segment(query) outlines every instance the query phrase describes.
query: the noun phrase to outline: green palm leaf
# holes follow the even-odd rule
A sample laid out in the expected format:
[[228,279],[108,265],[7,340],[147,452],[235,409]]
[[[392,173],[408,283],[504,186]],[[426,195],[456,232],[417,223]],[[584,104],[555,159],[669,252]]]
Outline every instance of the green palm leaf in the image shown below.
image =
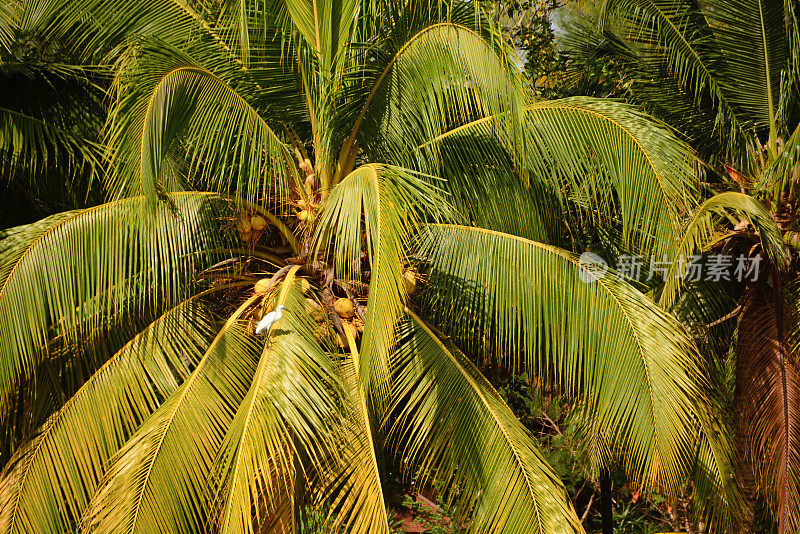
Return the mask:
[[245,330],[239,319],[259,296],[253,296],[242,304],[230,317],[201,356],[195,369],[179,388],[142,424],[131,438],[109,462],[103,481],[82,518],[82,529],[95,533],[200,532],[209,517],[204,497],[211,468],[233,418],[246,393],[256,367],[262,344]]
[[362,344],[360,373],[369,373],[360,378],[369,382],[368,392],[376,397],[370,401],[388,398],[388,352],[393,340],[394,325],[401,315],[406,297],[406,291],[403,282],[403,270],[408,261],[407,254],[413,236],[417,233],[424,216],[439,217],[448,215],[448,208],[440,191],[431,185],[419,175],[400,168],[370,164],[355,170],[331,191],[321,216],[316,239],[317,247],[332,241],[337,275],[347,280],[360,280],[362,237],[362,213],[367,254],[371,267],[371,280],[364,338]]
[[325,495],[330,502],[335,515],[331,521],[335,528],[342,528],[354,534],[389,533],[384,485],[385,481],[381,468],[381,459],[379,455],[379,423],[372,408],[368,384],[361,379],[362,373],[359,368],[362,360],[351,331],[345,330],[349,353],[341,366],[345,396],[342,425],[338,432],[341,451],[326,483]]
[[606,19],[621,17],[623,21],[622,36],[629,47],[614,54],[636,77],[635,98],[655,108],[673,124],[681,125],[681,132],[692,135],[696,146],[718,148],[726,162],[735,162],[738,168],[751,170],[751,165],[752,119],[741,112],[732,94],[724,56],[720,50],[715,34],[717,30],[708,19],[708,12],[702,10],[697,2],[665,0],[605,0],[601,13],[601,26],[606,24]]
[[314,338],[313,333],[317,325],[303,312],[304,300],[288,278],[282,285],[272,305],[286,305],[283,318],[273,328],[268,345],[264,347],[251,384],[231,424],[214,463],[212,479],[217,518],[214,523],[219,532],[253,532],[279,517],[283,508],[294,509],[294,487],[302,476],[296,469],[299,453],[309,461],[302,469],[319,472],[324,469],[331,454],[331,424],[337,421],[340,384],[337,370],[330,358]]
[[583,532],[561,482],[542,456],[535,441],[476,367],[451,343],[441,340],[428,325],[410,311],[408,319],[398,331],[399,345],[392,358],[394,375],[393,396],[397,401],[394,434],[402,444],[400,450],[409,469],[420,468],[421,482],[434,477],[447,488],[447,499],[457,501],[461,515],[450,519],[457,525],[461,522],[468,524],[470,532],[544,533]]
[[668,308],[674,303],[686,266],[684,261],[697,252],[705,250],[713,241],[721,218],[738,221],[744,219],[753,224],[759,235],[763,251],[772,264],[781,267],[785,267],[787,258],[784,252],[781,234],[769,212],[754,198],[742,193],[726,192],[714,196],[701,205],[689,221],[668,272],[665,277],[665,284],[659,300],[660,304]]
[[40,532],[66,532],[78,523],[104,473],[107,460],[122,446],[138,425],[157,408],[162,399],[174,392],[206,349],[213,329],[213,323],[207,309],[198,296],[193,296],[167,312],[145,328],[109,359],[48,421],[33,439],[18,450],[5,469],[0,484],[0,533]]
[[425,298],[435,317],[473,349],[493,351],[497,360],[517,371],[525,371],[547,383],[554,383],[569,395],[582,400],[605,438],[620,454],[628,473],[636,480],[651,486],[659,483],[675,492],[686,477],[695,443],[694,411],[701,408],[704,383],[698,372],[696,349],[677,321],[612,272],[602,273],[564,250],[516,237],[476,228],[444,225],[430,227],[421,247],[421,256],[430,267],[430,294]]
[[[523,165],[520,178],[523,183],[539,183],[546,188],[564,192],[568,199],[579,201],[586,206],[587,216],[606,224],[618,219],[622,228],[622,245],[628,250],[659,255],[673,251],[681,234],[680,216],[695,206],[698,184],[695,159],[691,151],[670,133],[633,108],[623,104],[595,99],[579,97],[533,104],[526,109],[526,120],[520,139],[491,116],[454,129],[431,140],[421,147],[432,174],[439,174],[438,161],[453,162],[456,158],[442,159],[440,153],[448,150],[447,141],[458,139],[485,160],[492,162],[511,157]],[[462,160],[462,168],[443,170],[446,177],[454,172],[467,173],[472,159]],[[479,136],[495,137],[497,144],[481,142]]]
[[167,46],[149,42],[142,51],[134,49],[120,66],[117,78],[118,103],[113,111],[109,142],[114,148],[111,158],[115,165],[115,174],[110,178],[109,187],[114,195],[144,194],[150,196],[167,191],[182,190],[192,185],[168,179],[168,156],[175,150],[188,151],[196,176],[193,180],[205,189],[230,194],[254,203],[284,195],[290,171],[296,172],[290,151],[259,114],[225,78],[235,79],[236,67],[219,60],[208,68],[183,52]]
[[348,121],[355,117],[355,124],[342,149],[342,155],[351,149],[356,139],[365,152],[378,161],[391,161],[406,165],[409,153],[417,146],[446,132],[451,128],[488,115],[496,114],[499,120],[512,129],[520,124],[519,114],[524,106],[521,78],[511,63],[508,51],[498,47],[478,29],[447,21],[420,25],[416,33],[404,32],[389,42],[391,47],[382,59],[385,67],[376,71],[374,81],[370,79],[369,92],[356,115],[346,115]]
[[4,406],[16,385],[32,376],[37,365],[45,357],[49,341],[61,336],[73,343],[104,329],[106,321],[125,311],[135,311],[156,302],[176,302],[191,282],[189,276],[199,267],[208,263],[219,237],[208,232],[209,224],[220,215],[220,205],[213,195],[188,193],[170,196],[175,210],[162,205],[154,214],[144,212],[145,199],[139,197],[86,209],[58,214],[33,224],[4,231],[0,243],[0,312],[8,318],[0,327],[0,403]]

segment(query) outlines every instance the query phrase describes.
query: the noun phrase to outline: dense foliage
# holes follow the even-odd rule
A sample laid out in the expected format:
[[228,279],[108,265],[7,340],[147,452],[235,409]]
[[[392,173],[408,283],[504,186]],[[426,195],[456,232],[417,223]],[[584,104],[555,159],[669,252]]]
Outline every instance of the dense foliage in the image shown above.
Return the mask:
[[[793,354],[797,353],[796,253],[783,245],[793,242],[794,146],[797,40],[793,2],[769,15],[785,29],[764,49],[788,66],[767,71],[770,108],[730,134],[718,125],[761,103],[744,95],[727,107],[728,88],[652,33],[668,27],[649,1],[608,3],[601,13],[642,41],[608,62],[645,74],[652,60],[721,117],[711,132],[723,141],[701,144],[703,121],[685,114],[669,128],[636,105],[667,121],[674,117],[641,83],[615,87],[629,104],[539,82],[550,70],[567,69],[553,48],[547,7],[509,35],[510,21],[531,5],[461,1],[317,0],[194,1],[154,0],[27,0],[0,3],[0,169],[6,194],[0,205],[0,385],[0,532],[392,532],[406,513],[437,532],[582,532],[592,520],[598,482],[617,486],[617,497],[651,504],[663,521],[715,533],[753,527],[755,497],[742,465],[757,467],[765,519],[787,533],[796,520]],[[684,284],[685,256],[720,247],[764,262],[762,277],[737,284]],[[624,257],[659,258],[666,270],[647,280],[585,261],[588,250],[619,266]],[[726,178],[763,177],[762,194],[716,191]],[[620,532],[650,528],[626,507],[615,518]],[[728,1],[713,13],[745,14],[760,1]],[[737,398],[747,430],[746,440],[728,415]],[[694,5],[683,26],[713,18]],[[256,323],[284,309],[266,333],[256,333]],[[768,454],[775,464],[742,458],[742,450]],[[737,331],[738,360],[722,358]],[[727,18],[702,31],[726,34]],[[542,54],[518,58],[519,45]],[[718,38],[722,58],[732,42]]]

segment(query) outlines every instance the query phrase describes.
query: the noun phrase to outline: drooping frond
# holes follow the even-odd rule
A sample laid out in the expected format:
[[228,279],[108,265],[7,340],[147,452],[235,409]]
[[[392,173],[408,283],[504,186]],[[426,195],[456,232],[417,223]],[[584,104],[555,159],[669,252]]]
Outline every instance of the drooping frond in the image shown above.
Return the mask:
[[195,9],[198,5],[191,1],[179,0],[24,0],[17,8],[18,25],[21,30],[44,36],[47,41],[60,43],[68,47],[72,54],[87,64],[101,64],[120,50],[132,35],[152,37],[174,44],[186,43],[201,34],[212,39],[216,36],[199,11]]
[[[87,79],[87,71],[68,65],[17,63],[6,62],[2,66],[3,89],[0,110],[0,167],[7,178],[14,179],[16,173],[42,173],[48,169],[59,168],[61,180],[87,168],[91,169],[99,165],[103,151],[98,141],[100,128],[105,117],[105,109],[101,102],[104,94]],[[38,185],[31,179],[34,190]]]
[[51,533],[70,531],[79,521],[103,475],[107,460],[123,445],[140,423],[156,409],[163,398],[168,397],[186,377],[206,348],[213,334],[213,322],[199,296],[193,296],[167,312],[145,328],[109,359],[46,423],[34,438],[18,450],[5,469],[0,482],[0,532],[9,534],[30,532]]
[[3,3],[0,7],[0,51],[5,52],[9,50],[13,41],[13,35],[18,23],[18,12],[19,6],[15,4],[10,4]]
[[713,26],[717,44],[726,61],[726,77],[723,82],[732,102],[742,114],[752,120],[756,128],[773,136],[778,135],[787,125],[776,125],[782,77],[793,76],[796,80],[799,57],[792,57],[790,43],[798,38],[790,39],[787,31],[798,32],[796,24],[787,19],[791,14],[784,8],[793,2],[762,0],[715,0],[707,7],[707,15]]
[[[728,73],[726,60],[715,35],[718,28],[713,28],[708,18],[709,13],[701,9],[699,3],[693,0],[605,0],[601,14],[601,25],[605,24],[605,19],[616,18],[622,19],[621,39],[629,46],[613,53],[630,72],[636,83],[633,98],[645,104],[658,115],[690,137],[701,153],[722,158],[723,162],[735,164],[741,171],[752,171],[752,133],[753,119],[739,109],[730,92],[732,85]],[[611,51],[619,48],[620,44],[609,41]]]
[[258,532],[285,508],[288,498],[292,507],[299,505],[294,502],[295,487],[304,474],[296,472],[301,457],[307,460],[304,470],[324,472],[331,447],[338,447],[331,439],[338,416],[338,402],[341,386],[336,368],[328,355],[314,338],[316,323],[304,313],[304,298],[292,285],[291,279],[287,279],[280,287],[273,305],[286,305],[282,318],[272,329],[249,388],[231,424],[214,462],[211,491],[215,495],[212,521],[217,532]]
[[695,521],[704,523],[707,534],[723,534],[740,531],[740,518],[743,502],[736,478],[732,475],[735,471],[733,424],[729,417],[719,407],[715,410],[697,412],[703,432],[695,460],[695,464],[692,476],[692,498],[691,509]]
[[352,100],[352,109],[345,108],[340,118],[343,124],[353,124],[342,149],[343,155],[352,148],[355,141],[373,160],[408,165],[408,157],[417,146],[455,127],[488,115],[497,114],[510,130],[519,124],[519,114],[525,102],[519,74],[512,66],[508,55],[475,29],[447,21],[418,26],[412,20],[407,22],[414,32],[408,32],[403,26],[401,17],[397,35],[393,35],[387,43],[388,49],[378,57],[382,66],[359,92],[361,96]]
[[232,314],[200,357],[196,368],[178,389],[141,425],[133,436],[109,462],[104,478],[83,517],[81,527],[84,532],[122,534],[176,532],[192,533],[201,531],[208,520],[209,511],[204,496],[213,463],[230,425],[252,381],[263,342],[246,331],[239,317],[260,297],[256,295],[247,300]]
[[[467,166],[475,160],[497,165],[510,156],[522,166],[520,173],[523,183],[540,183],[564,194],[566,198],[584,205],[588,216],[598,218],[606,225],[619,220],[622,232],[622,246],[638,253],[666,254],[674,249],[680,235],[680,216],[694,207],[698,180],[694,157],[689,149],[667,130],[631,107],[620,103],[580,97],[537,103],[527,108],[521,138],[516,137],[493,116],[478,120],[430,140],[421,149],[429,153],[424,157],[433,166],[438,161],[452,161],[456,158],[443,159],[440,155],[454,139],[471,149],[472,159],[462,158],[463,173],[469,172]],[[499,143],[481,142],[479,136],[495,137]],[[427,172],[438,174],[434,167]]]
[[[563,205],[559,202],[558,193],[551,184],[537,183],[526,183],[522,171],[514,162],[513,155],[507,154],[495,138],[482,132],[473,131],[463,137],[447,139],[435,155],[419,158],[415,163],[425,170],[442,178],[440,186],[448,195],[448,200],[463,217],[480,227],[499,231],[542,242],[558,244],[568,223],[565,219]],[[482,144],[481,150],[475,151],[475,144]],[[480,156],[492,153],[491,159]]]
[[451,518],[455,525],[468,524],[472,532],[537,533],[570,533],[583,531],[561,482],[543,457],[534,439],[476,367],[451,343],[443,340],[417,316],[408,311],[408,319],[398,331],[399,345],[392,358],[394,376],[393,397],[396,401],[396,421],[393,433],[402,445],[397,448],[409,470],[417,470],[422,481],[436,478],[445,490],[445,498],[458,505],[459,516]]
[[740,426],[747,434],[741,437],[748,443],[749,461],[744,464],[754,468],[754,474],[775,513],[780,533],[796,532],[800,526],[800,397],[800,375],[797,358],[800,345],[796,333],[799,316],[796,296],[783,295],[780,287],[770,288],[763,284],[750,288],[744,299],[738,333],[736,390],[739,403],[736,415],[743,422]]
[[502,364],[518,371],[524,370],[546,383],[554,384],[573,398],[581,399],[607,441],[618,451],[630,476],[645,484],[660,483],[675,492],[687,474],[696,436],[693,412],[697,409],[705,387],[698,371],[696,350],[679,322],[611,271],[606,272],[561,249],[501,233],[453,225],[429,226],[419,254],[430,269],[427,309],[467,346],[491,355]]
[[335,515],[331,520],[333,526],[355,534],[389,534],[384,486],[376,439],[379,435],[379,421],[371,408],[368,384],[361,380],[360,362],[364,361],[360,355],[351,331],[345,330],[349,352],[342,363],[341,368],[345,397],[342,423],[338,431],[341,450],[326,483],[325,495],[329,499]]
[[194,193],[170,195],[172,207],[162,205],[153,213],[143,211],[145,199],[141,197],[55,215],[33,224],[3,231],[0,240],[0,313],[6,318],[0,326],[0,406],[4,405],[15,386],[32,375],[37,365],[45,356],[50,342],[60,336],[77,343],[87,334],[104,328],[107,321],[123,313],[156,304],[167,305],[178,300],[189,285],[194,270],[208,263],[220,237],[208,231],[221,212],[221,204],[213,195]]
[[[181,51],[151,42],[133,50],[120,65],[116,80],[116,90],[120,98],[113,112],[109,144],[113,147],[112,162],[116,165],[108,187],[114,195],[144,194],[151,196],[167,191],[181,190],[196,184],[207,190],[234,195],[252,202],[262,202],[284,194],[288,177],[294,167],[290,151],[260,115],[226,79],[214,71],[220,71],[223,75],[233,67],[223,61],[207,67]],[[168,179],[168,155],[179,149],[195,171],[192,185]]]

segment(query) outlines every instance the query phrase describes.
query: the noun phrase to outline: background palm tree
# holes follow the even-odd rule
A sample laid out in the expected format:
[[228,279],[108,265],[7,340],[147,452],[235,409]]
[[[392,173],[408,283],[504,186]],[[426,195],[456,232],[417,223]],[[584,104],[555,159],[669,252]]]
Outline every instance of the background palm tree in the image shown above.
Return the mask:
[[[694,341],[677,319],[613,271],[589,284],[581,280],[591,268],[577,258],[587,223],[609,229],[601,245],[609,250],[674,256],[682,244],[682,217],[698,208],[696,160],[687,146],[635,108],[592,98],[533,102],[525,92],[512,56],[479,10],[466,2],[284,1],[196,4],[158,0],[72,0],[15,4],[2,15],[3,46],[35,15],[37,31],[71,50],[73,61],[93,65],[112,76],[104,137],[103,182],[109,201],[3,231],[0,249],[0,377],[4,468],[0,487],[0,532],[128,532],[269,531],[296,528],[304,504],[326,510],[330,527],[355,532],[388,532],[387,501],[394,475],[440,485],[443,500],[454,505],[452,521],[477,532],[570,532],[583,530],[560,483],[528,434],[465,351],[578,399],[597,467],[618,460],[634,482],[675,495],[699,469],[698,515],[733,522],[737,495],[729,479],[731,449],[709,414],[711,394]],[[287,307],[267,342],[252,333],[258,317],[280,305]]]
[[[753,531],[757,497],[764,497],[774,514],[779,532],[796,532],[800,526],[800,412],[797,404],[798,310],[798,265],[797,181],[799,108],[800,36],[797,1],[717,0],[706,2],[643,0],[608,0],[602,4],[600,25],[606,32],[588,40],[582,30],[573,37],[584,54],[612,58],[631,81],[630,96],[678,130],[702,156],[707,172],[706,190],[711,197],[689,221],[682,253],[687,254],[709,250],[764,258],[767,264],[762,276],[745,284],[679,287],[667,285],[660,301],[699,329],[711,374],[720,383],[722,410],[736,414],[728,432],[737,434],[737,474],[746,499],[744,531]],[[772,251],[757,246],[757,229],[772,226],[771,234],[783,237]],[[734,212],[747,205],[763,210],[760,223]]]

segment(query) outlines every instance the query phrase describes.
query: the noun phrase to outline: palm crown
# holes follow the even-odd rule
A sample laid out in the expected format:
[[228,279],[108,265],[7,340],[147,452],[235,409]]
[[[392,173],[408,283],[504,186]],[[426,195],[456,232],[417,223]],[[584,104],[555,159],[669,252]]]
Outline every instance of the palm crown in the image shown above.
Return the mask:
[[[634,481],[675,494],[691,474],[697,481],[698,512],[725,526],[737,504],[729,442],[708,413],[711,397],[694,341],[677,319],[613,271],[592,283],[581,281],[580,240],[569,231],[595,221],[612,227],[604,245],[616,250],[675,257],[686,241],[680,218],[699,207],[695,156],[677,137],[629,105],[587,98],[535,102],[527,96],[511,55],[486,19],[470,3],[293,0],[212,4],[146,1],[69,0],[58,5],[21,4],[3,13],[2,45],[24,29],[67,43],[81,62],[101,65],[113,76],[101,167],[109,202],[2,231],[0,256],[0,383],[5,465],[0,490],[1,532],[135,532],[264,531],[294,528],[303,503],[325,509],[331,527],[355,532],[388,532],[386,494],[391,471],[443,481],[443,497],[456,505],[455,519],[476,532],[569,532],[582,530],[561,484],[531,438],[470,358],[480,356],[579,400],[586,424],[585,439],[599,466],[618,459]],[[263,312],[286,306],[266,345],[252,330]],[[3,137],[9,155],[35,151],[30,136]],[[63,153],[73,141],[54,132],[49,147]],[[759,206],[741,208],[757,219]]]

